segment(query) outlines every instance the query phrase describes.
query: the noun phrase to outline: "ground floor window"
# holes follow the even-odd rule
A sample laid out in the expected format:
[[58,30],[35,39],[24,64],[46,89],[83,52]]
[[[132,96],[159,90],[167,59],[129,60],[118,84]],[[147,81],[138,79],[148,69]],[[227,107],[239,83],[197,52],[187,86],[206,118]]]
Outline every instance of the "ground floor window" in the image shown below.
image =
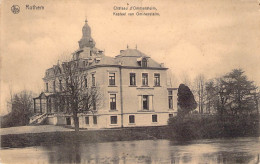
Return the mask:
[[93,124],[97,124],[97,116],[93,116]]
[[129,123],[135,123],[135,116],[134,115],[130,115],[129,118]]
[[169,114],[169,118],[173,118],[173,114]]
[[157,115],[152,115],[152,122],[157,122]]
[[87,117],[89,116],[85,117],[85,123],[88,124],[89,124],[89,117]]
[[67,125],[71,125],[71,118],[70,117],[66,117],[66,123]]
[[117,116],[111,116],[111,120],[110,118],[111,121],[111,124],[117,124]]

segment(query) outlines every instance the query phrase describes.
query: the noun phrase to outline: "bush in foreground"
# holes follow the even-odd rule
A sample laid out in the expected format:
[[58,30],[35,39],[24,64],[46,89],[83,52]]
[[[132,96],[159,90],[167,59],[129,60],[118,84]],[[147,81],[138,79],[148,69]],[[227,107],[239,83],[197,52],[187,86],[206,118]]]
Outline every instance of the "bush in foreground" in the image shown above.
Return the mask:
[[180,119],[179,117],[170,118],[168,122],[169,126],[169,133],[170,137],[180,140],[186,140],[206,138],[211,138],[232,137],[256,136],[260,135],[259,134],[259,115],[245,115],[233,116],[231,115],[219,117],[218,115],[209,115],[205,116],[199,115],[189,115],[184,118]]

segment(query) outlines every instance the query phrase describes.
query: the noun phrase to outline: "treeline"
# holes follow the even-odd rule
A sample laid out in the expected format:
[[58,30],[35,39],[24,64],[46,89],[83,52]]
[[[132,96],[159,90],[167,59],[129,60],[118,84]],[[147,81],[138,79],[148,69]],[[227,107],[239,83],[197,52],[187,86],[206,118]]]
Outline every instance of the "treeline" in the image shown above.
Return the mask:
[[11,127],[16,126],[21,126],[28,125],[29,123],[30,117],[32,116],[33,112],[33,96],[32,92],[28,91],[23,91],[12,95],[9,102],[8,103],[11,107],[11,112],[4,116],[3,116],[0,118],[1,122],[1,128]]
[[259,135],[259,111],[258,107],[259,95],[257,88],[253,81],[250,81],[241,69],[235,69],[223,76],[218,78],[206,81],[204,77],[200,75],[196,80],[195,96],[189,91],[184,92],[185,85],[181,84],[178,90],[178,108],[179,106],[177,117],[169,119],[169,127],[171,128],[173,137],[185,139],[202,138],[229,137]]

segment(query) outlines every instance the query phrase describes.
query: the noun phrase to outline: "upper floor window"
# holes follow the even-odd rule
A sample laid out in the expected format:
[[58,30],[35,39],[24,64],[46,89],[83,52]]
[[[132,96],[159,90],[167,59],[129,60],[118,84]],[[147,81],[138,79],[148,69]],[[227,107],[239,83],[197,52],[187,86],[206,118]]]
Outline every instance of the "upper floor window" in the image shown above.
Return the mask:
[[95,86],[96,85],[95,78],[95,74],[92,74],[92,86]]
[[169,109],[173,109],[173,92],[174,91],[170,90],[168,92],[168,103]]
[[143,58],[141,62],[141,66],[143,67],[147,67],[147,59],[145,58]]
[[142,85],[144,86],[148,86],[148,73],[142,73]]
[[159,73],[155,73],[154,76],[154,86],[160,86],[160,74]]
[[110,110],[116,110],[116,94],[110,94]]
[[69,78],[66,78],[65,82],[66,84],[65,88],[66,87],[67,90],[69,86]]
[[55,81],[53,81],[53,91],[56,92],[56,88]]
[[142,104],[143,110],[149,110],[149,96],[147,95],[143,95],[142,100]]
[[46,83],[46,92],[48,92],[48,83]]
[[96,110],[96,102],[97,104],[96,100],[97,102],[95,95],[93,95],[92,98],[92,102],[93,110]]
[[109,85],[115,85],[115,73],[109,73]]
[[130,73],[130,85],[131,85],[135,86],[136,84],[136,74],[134,73]]
[[61,92],[62,90],[62,80],[59,80],[59,88]]
[[87,87],[87,78],[88,77],[84,76],[84,86]]

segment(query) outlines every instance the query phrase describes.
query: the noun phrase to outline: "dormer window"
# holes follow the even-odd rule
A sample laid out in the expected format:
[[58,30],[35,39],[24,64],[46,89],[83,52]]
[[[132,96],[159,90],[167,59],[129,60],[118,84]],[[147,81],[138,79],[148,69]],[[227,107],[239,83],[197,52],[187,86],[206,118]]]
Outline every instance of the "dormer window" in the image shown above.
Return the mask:
[[143,67],[147,67],[147,58],[143,58],[141,62],[141,66]]

